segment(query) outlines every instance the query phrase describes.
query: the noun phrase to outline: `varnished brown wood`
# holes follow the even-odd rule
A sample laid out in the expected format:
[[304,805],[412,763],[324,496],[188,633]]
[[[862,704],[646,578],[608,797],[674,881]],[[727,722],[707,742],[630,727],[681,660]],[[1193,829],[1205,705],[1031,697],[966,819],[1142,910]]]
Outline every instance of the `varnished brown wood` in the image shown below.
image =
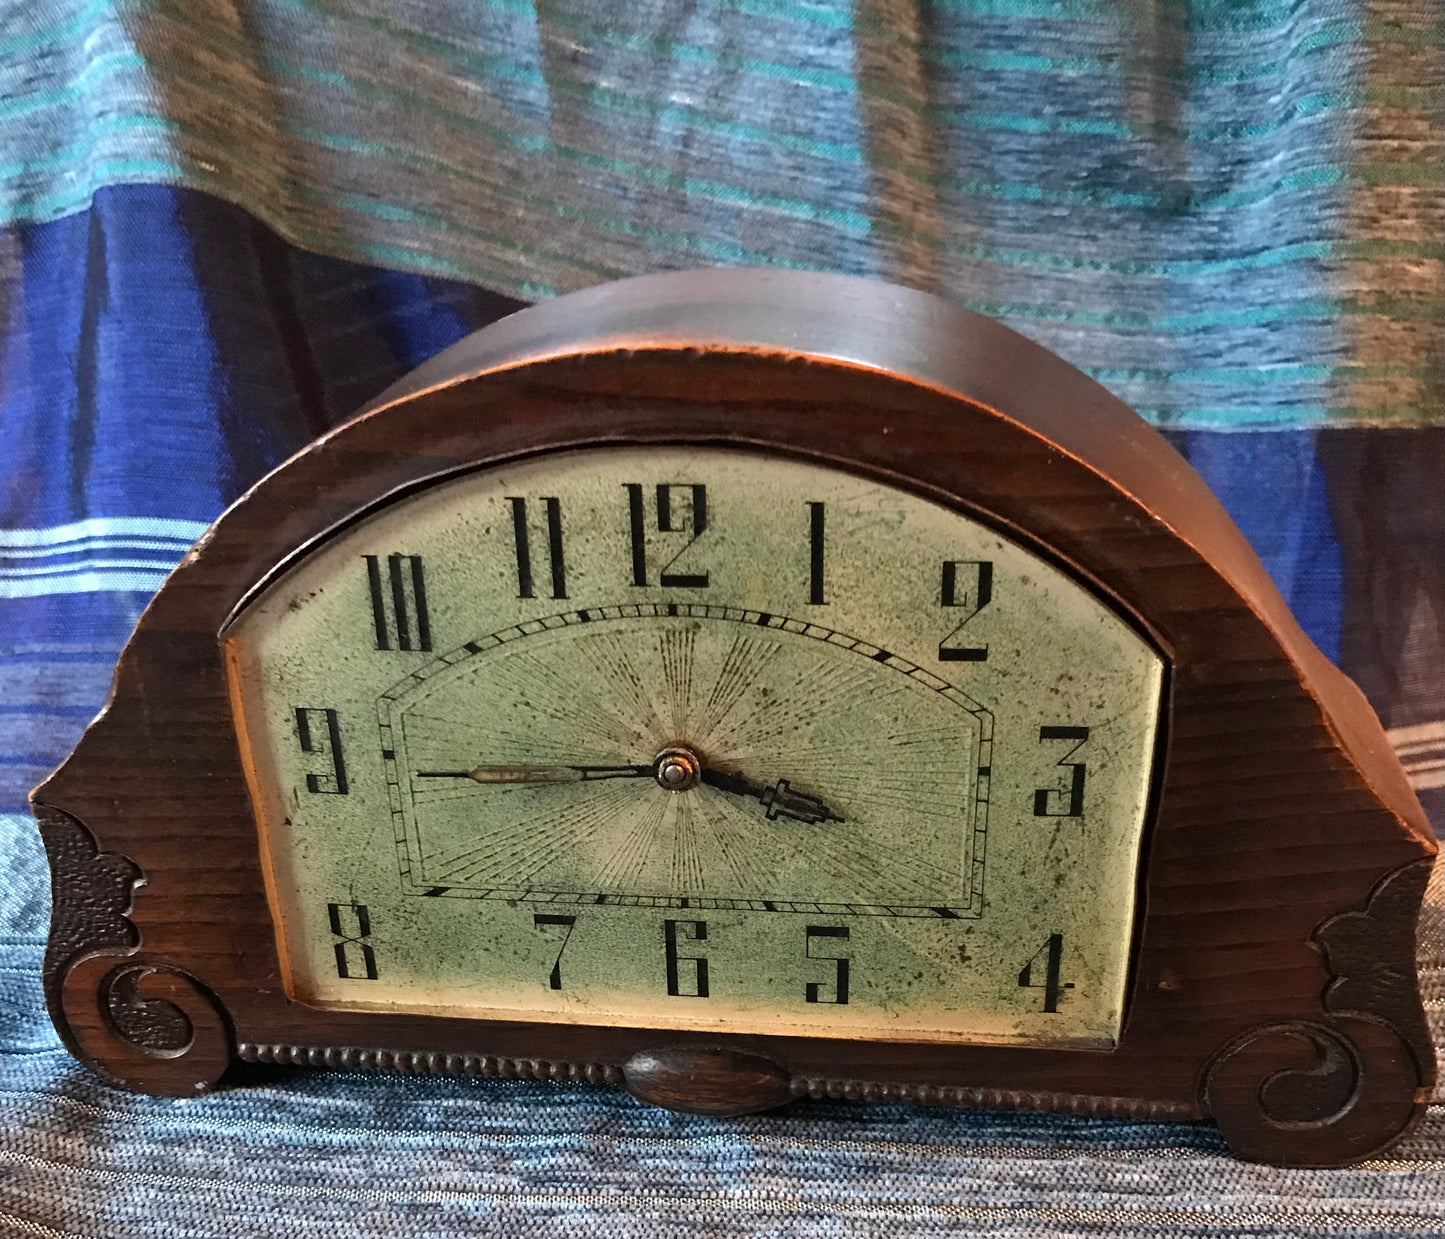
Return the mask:
[[213,1081],[228,1058],[465,1071],[621,1081],[688,1048],[666,1032],[316,1011],[284,996],[217,640],[225,619],[285,561],[386,498],[459,471],[549,450],[610,444],[708,443],[793,455],[883,480],[984,520],[1063,567],[1146,631],[1170,664],[1160,772],[1146,837],[1125,1029],[1114,1052],[911,1045],[763,1036],[709,1038],[718,1051],[774,1063],[791,1094],[887,1097],[1170,1117],[1213,1115],[1242,1155],[1292,1164],[1333,1165],[1383,1149],[1419,1114],[1435,1069],[1412,976],[1414,918],[1434,840],[1378,723],[1361,695],[1304,637],[1258,560],[1203,483],[1157,434],[1095,384],[1021,336],[925,295],[839,277],[717,271],[651,278],[589,291],[524,312],[457,346],[259,483],[214,525],[149,606],[120,661],[111,702],[66,763],[34,793],[55,868],[55,924],[45,972],[52,1013],[71,1050],[112,1078],[153,1091],[187,1092]]
[[623,1066],[623,1080],[628,1090],[639,1099],[666,1108],[702,1115],[731,1116],[771,1109],[788,1101],[792,1096],[790,1074],[767,1057],[730,1048],[705,1045],[678,1045],[654,1050],[643,1050],[631,1056]]

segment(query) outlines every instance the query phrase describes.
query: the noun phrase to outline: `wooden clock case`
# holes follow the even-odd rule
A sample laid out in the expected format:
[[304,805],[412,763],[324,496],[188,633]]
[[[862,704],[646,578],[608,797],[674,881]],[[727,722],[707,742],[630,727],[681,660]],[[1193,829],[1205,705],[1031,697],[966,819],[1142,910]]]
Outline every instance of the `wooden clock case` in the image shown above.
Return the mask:
[[[800,1095],[1016,1107],[1138,1118],[1215,1120],[1238,1155],[1291,1165],[1335,1165],[1370,1156],[1396,1140],[1422,1112],[1436,1067],[1413,971],[1415,922],[1436,842],[1376,719],[1360,693],[1305,637],[1242,535],[1183,458],[1123,404],[1044,349],[992,322],[920,293],[847,277],[756,271],[711,271],[647,277],[588,290],[517,314],[449,349],[255,485],[202,538],[156,595],[122,654],[109,701],[67,761],[31,795],[52,864],[54,911],[44,975],[49,1008],[68,1049],[106,1079],[139,1090],[185,1096],[212,1087],[236,1061],[613,1082],[654,1103],[715,1115],[765,1109]],[[288,560],[388,498],[489,463],[566,447],[659,443],[724,445],[798,457],[876,478],[968,513],[1065,568],[1129,619],[1164,655],[1169,671],[1154,794],[1142,855],[1126,1023],[1114,1051],[901,1044],[467,1020],[309,1009],[285,996],[217,635],[237,607]]]

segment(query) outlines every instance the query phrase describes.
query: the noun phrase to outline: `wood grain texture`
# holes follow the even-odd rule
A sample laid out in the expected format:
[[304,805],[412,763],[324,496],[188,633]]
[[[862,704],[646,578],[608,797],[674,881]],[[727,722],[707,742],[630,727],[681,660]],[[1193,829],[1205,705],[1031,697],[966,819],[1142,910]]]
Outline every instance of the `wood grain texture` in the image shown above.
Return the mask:
[[1437,845],[1364,697],[1308,642],[1224,509],[1163,439],[1095,384],[1020,336],[927,296],[842,277],[716,272],[634,280],[528,310],[439,356],[408,382],[265,478],[217,522],[157,594],[121,657],[111,701],[66,763],[33,794],[40,814],[62,810],[99,840],[97,855],[127,858],[145,878],[118,938],[114,904],[69,895],[90,880],[57,866],[56,930],[46,972],[52,1010],[73,1052],[113,1077],[145,1089],[191,1090],[210,1048],[167,1058],[137,1050],[111,1012],[132,990],[87,979],[89,1015],[69,981],[91,953],[157,962],[195,986],[187,1019],[217,1015],[226,1047],[292,1047],[451,1061],[591,1064],[617,1080],[630,1059],[675,1051],[667,1032],[315,1011],[284,995],[216,636],[234,610],[286,561],[384,501],[459,472],[539,452],[611,444],[711,444],[790,455],[882,480],[973,516],[1058,564],[1147,633],[1171,667],[1154,797],[1143,853],[1130,994],[1122,1037],[1114,1052],[908,1045],[760,1036],[711,1037],[721,1049],[774,1062],[796,1092],[885,1089],[900,1097],[1032,1105],[1040,1098],[1109,1099],[1110,1112],[1217,1117],[1236,1150],[1264,1160],[1321,1166],[1366,1156],[1398,1137],[1419,1113],[1435,1069],[1413,981],[1414,877]]

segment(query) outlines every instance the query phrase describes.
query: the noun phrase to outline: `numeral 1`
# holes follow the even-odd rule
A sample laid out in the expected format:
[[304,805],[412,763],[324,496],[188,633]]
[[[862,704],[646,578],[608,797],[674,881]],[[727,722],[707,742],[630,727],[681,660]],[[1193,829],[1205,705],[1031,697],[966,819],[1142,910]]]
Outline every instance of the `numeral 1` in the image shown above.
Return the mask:
[[[708,972],[708,960],[701,956],[679,956],[679,940],[699,942],[707,941],[707,923],[702,920],[664,920],[667,995],[705,998],[709,997]],[[680,966],[684,964],[692,964],[689,990],[683,990],[680,981]]]
[[[545,507],[547,532],[547,551],[551,581],[551,596],[554,600],[567,598],[560,501],[555,497],[542,498]],[[512,510],[519,597],[526,599],[535,597],[530,548],[530,539],[526,499],[521,497],[508,497]]]
[[821,502],[808,502],[807,506],[810,514],[810,548],[809,601],[810,605],[826,605],[824,584],[825,524],[825,504]]
[[938,656],[940,661],[983,661],[987,659],[988,647],[951,644],[964,626],[991,601],[993,581],[993,564],[989,561],[944,561],[942,565],[940,595],[942,608],[962,609],[963,614],[957,625],[939,645]]
[[[327,907],[331,934],[339,940],[334,944],[337,973],[341,979],[378,979],[375,951],[368,940],[371,932],[368,906],[363,904],[330,902]],[[360,969],[353,954],[353,949],[360,951]]]
[[[1044,992],[1044,1013],[1057,1013],[1061,990],[1074,988],[1073,984],[1060,981],[1063,940],[1062,933],[1053,933],[1023,967],[1019,973],[1018,984],[1020,988],[1042,988]],[[1036,966],[1040,964],[1042,959],[1044,978],[1041,982],[1034,980]]]
[[331,769],[327,774],[307,773],[305,777],[308,793],[348,795],[349,785],[344,761],[337,710],[329,708],[297,708],[295,710],[295,723],[300,750],[304,753],[329,756]]
[[840,926],[807,926],[805,933],[805,954],[807,958],[832,961],[835,966],[835,976],[831,988],[832,996],[826,996],[824,983],[810,982],[806,984],[806,1002],[847,1006],[849,1000],[850,958],[846,956],[814,953],[815,940],[824,940],[822,945],[830,945],[828,940],[847,941],[850,935],[849,928]]
[[572,915],[546,914],[536,913],[533,918],[536,928],[561,927],[565,929],[553,966],[549,975],[549,987],[554,990],[560,990],[562,986],[560,966],[562,957],[576,922],[576,917]]
[[[1068,761],[1090,736],[1089,728],[1073,726],[1045,726],[1040,728],[1039,737],[1040,742],[1052,740],[1075,741],[1073,745],[1056,764],[1072,772],[1067,788],[1041,788],[1035,790],[1033,808],[1035,817],[1079,817],[1083,814],[1086,779],[1086,763]],[[1062,808],[1053,807],[1054,799],[1064,802]]]
[[[661,483],[655,489],[656,527],[660,534],[685,533],[692,536],[663,566],[657,582],[664,588],[706,588],[709,582],[709,573],[680,573],[671,570],[708,528],[706,485]],[[647,586],[647,521],[643,487],[639,484],[623,484],[628,496],[632,578],[633,587]],[[678,492],[686,496],[681,503]]]
[[395,554],[387,555],[385,575],[378,556],[365,555],[377,650],[430,651],[432,647],[422,556]]

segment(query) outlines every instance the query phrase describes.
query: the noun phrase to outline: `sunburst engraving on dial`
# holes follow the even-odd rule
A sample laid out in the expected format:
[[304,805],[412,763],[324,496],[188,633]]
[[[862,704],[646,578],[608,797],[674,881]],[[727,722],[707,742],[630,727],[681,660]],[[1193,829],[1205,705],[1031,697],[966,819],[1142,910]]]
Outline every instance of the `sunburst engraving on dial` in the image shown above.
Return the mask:
[[[410,894],[557,903],[888,916],[969,917],[981,911],[987,779],[993,717],[957,687],[887,650],[817,624],[781,615],[702,604],[628,604],[561,613],[475,639],[411,673],[378,701],[403,884]],[[877,725],[861,731],[845,724],[863,710]]]

